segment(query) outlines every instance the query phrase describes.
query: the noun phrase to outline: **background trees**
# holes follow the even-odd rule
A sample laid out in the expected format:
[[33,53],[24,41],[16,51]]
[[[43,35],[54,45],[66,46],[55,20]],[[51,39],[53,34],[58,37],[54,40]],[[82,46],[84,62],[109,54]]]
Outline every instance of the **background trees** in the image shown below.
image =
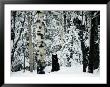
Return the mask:
[[83,64],[83,72],[89,71],[87,72],[93,73],[93,70],[99,68],[100,61],[99,50],[99,46],[100,40],[99,36],[100,28],[100,12],[98,11],[11,11],[11,71],[15,72],[16,71],[24,69],[25,70],[23,71],[28,70],[32,72],[36,69],[38,74],[43,74],[45,73],[44,69],[48,66],[52,66],[52,54],[56,53],[58,58],[58,62],[60,67],[71,67],[75,64]]

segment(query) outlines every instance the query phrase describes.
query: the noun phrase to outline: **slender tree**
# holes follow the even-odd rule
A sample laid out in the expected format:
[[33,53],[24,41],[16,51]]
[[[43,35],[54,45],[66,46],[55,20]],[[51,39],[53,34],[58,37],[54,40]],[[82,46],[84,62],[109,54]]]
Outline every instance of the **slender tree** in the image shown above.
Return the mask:
[[29,35],[29,60],[30,68],[30,72],[33,72],[33,52],[32,43],[32,39],[31,26],[31,12],[29,12],[28,15],[28,23]]
[[[16,54],[19,54],[18,51],[17,51],[15,50],[19,47],[17,45],[21,38],[23,30],[24,30],[25,15],[24,17],[23,17],[24,16],[22,15],[24,14],[18,14],[16,11],[12,12],[13,16],[13,22],[14,28],[12,33],[14,33],[10,36],[13,37],[14,34],[13,43],[12,53],[11,51],[12,54],[11,57],[11,61],[12,66],[13,66],[12,62],[16,61],[15,60],[15,55],[14,57],[15,51],[18,53]],[[17,30],[16,29],[16,24],[17,26],[16,21],[18,16],[22,16],[24,20],[23,21],[21,20],[18,21],[22,24],[20,26],[22,27]],[[17,37],[19,38],[15,37],[16,31],[19,31],[19,37]],[[14,71],[14,67],[12,69],[12,71]],[[16,40],[15,41],[15,39],[16,39]]]

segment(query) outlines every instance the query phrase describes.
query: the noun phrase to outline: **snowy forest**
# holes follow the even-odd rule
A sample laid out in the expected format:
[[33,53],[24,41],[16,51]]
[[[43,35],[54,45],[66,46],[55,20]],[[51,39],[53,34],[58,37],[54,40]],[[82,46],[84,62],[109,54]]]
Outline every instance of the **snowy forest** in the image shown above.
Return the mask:
[[94,74],[95,71],[99,72],[100,70],[100,11],[87,11],[83,10],[81,11],[73,10],[67,11],[69,10],[41,10],[43,11],[31,10],[27,11],[21,10],[15,10],[11,11],[11,63],[11,74],[19,72],[24,73],[29,72],[33,73],[34,72],[37,74],[43,74],[50,73],[48,74],[55,73],[67,73],[71,72],[74,74],[75,70],[76,71],[80,73],[87,73]]

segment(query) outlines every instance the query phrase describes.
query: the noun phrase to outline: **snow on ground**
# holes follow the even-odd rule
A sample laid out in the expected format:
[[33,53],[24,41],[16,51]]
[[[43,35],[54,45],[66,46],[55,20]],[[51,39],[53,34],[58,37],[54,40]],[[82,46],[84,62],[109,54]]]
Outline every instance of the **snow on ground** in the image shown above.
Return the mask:
[[[51,66],[47,66],[45,69],[45,74],[43,75],[47,74],[45,75],[54,75],[52,74],[56,75],[54,74],[63,75],[61,74],[65,75],[63,74],[69,74],[79,76],[88,76],[89,77],[90,76],[95,77],[100,76],[100,70],[96,69],[96,71],[95,69],[93,74],[87,72],[83,72],[83,70],[82,65],[76,64],[78,65],[75,64],[74,66],[70,67],[60,67],[60,70],[59,71],[51,72]],[[11,77],[34,77],[38,75],[36,70],[32,72],[28,71],[23,72],[25,71],[23,70],[21,71],[15,72],[11,72]]]
[[96,71],[95,69],[93,74],[87,72],[83,72],[83,65],[78,64],[74,64],[74,65],[71,66],[73,67],[60,67],[60,70],[58,71],[51,72],[51,66],[46,67],[45,70],[46,74],[71,74],[72,76],[72,74],[76,75],[85,76],[99,76],[100,74],[100,70],[96,69]]

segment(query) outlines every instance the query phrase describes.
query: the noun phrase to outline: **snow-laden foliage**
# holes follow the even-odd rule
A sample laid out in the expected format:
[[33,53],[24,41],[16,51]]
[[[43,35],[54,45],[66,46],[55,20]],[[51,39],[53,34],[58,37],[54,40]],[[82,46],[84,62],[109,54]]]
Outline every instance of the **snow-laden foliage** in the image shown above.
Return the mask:
[[[59,67],[71,67],[75,64],[80,64],[85,66],[89,66],[89,64],[91,61],[89,57],[90,55],[89,51],[90,53],[91,35],[92,30],[91,32],[92,26],[95,31],[96,36],[94,40],[95,46],[98,47],[97,49],[96,47],[98,53],[96,59],[96,63],[94,60],[94,67],[97,68],[99,67],[99,39],[100,24],[100,20],[94,19],[95,15],[99,15],[101,14],[97,11],[66,11],[11,11],[11,71],[16,72],[14,71],[18,71],[22,69],[31,71],[35,70],[39,71],[40,70],[45,70],[45,67],[52,66],[52,54],[57,54],[58,61],[59,65]],[[95,25],[94,22],[98,22]],[[44,73],[42,72],[37,72],[40,73]]]

